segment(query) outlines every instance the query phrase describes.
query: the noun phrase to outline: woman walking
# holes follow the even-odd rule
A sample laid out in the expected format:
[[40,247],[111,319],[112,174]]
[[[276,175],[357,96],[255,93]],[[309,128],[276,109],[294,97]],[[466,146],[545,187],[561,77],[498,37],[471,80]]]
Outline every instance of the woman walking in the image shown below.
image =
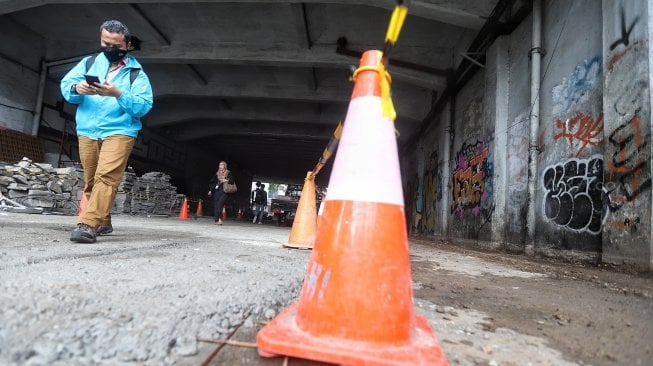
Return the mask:
[[227,198],[227,193],[225,192],[223,187],[225,183],[233,184],[233,178],[231,173],[227,168],[227,163],[224,161],[220,161],[218,169],[209,182],[209,188],[208,195],[214,197],[214,209],[215,225],[223,225],[222,217],[222,213],[225,202]]

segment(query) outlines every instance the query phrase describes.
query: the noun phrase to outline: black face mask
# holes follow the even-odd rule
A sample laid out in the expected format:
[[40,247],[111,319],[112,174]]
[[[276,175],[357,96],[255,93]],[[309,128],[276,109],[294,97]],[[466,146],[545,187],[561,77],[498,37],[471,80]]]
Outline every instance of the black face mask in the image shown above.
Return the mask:
[[112,63],[122,59],[123,58],[127,55],[128,51],[129,50],[122,50],[117,48],[113,46],[108,46],[110,47],[101,47],[101,50],[107,59]]

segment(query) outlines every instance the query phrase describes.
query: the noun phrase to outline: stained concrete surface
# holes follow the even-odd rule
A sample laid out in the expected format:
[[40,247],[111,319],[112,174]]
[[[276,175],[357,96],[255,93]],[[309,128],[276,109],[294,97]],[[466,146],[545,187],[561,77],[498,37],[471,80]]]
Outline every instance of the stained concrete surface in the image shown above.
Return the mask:
[[[197,337],[253,342],[261,323],[271,318],[297,298],[311,252],[285,249],[281,245],[288,237],[290,229],[228,220],[225,226],[215,226],[210,219],[188,220],[126,216],[114,216],[115,232],[92,245],[75,244],[68,240],[75,217],[0,213],[0,365],[167,365],[199,365],[206,361],[212,365],[282,365],[283,359],[260,359],[254,349],[224,346],[212,357],[217,345],[197,341]],[[653,282],[650,275],[622,272],[614,268],[552,262],[513,255],[473,251],[443,242],[410,240],[415,308],[430,322],[451,365],[652,365],[653,313]],[[290,359],[289,365],[305,365],[318,363]]]

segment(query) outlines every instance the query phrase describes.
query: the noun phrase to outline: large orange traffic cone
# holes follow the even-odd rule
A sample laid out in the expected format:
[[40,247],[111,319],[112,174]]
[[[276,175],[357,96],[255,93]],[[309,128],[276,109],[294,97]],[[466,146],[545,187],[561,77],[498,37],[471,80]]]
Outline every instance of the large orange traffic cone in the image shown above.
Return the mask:
[[189,218],[189,214],[188,216],[189,210],[187,200],[188,199],[184,198],[179,215],[179,219],[186,220]]
[[78,209],[77,213],[78,217],[86,207],[88,203],[88,199],[84,189],[82,192],[82,195]]
[[203,216],[202,200],[200,198],[198,201],[198,204],[196,212],[196,217],[200,217]]
[[299,300],[281,313],[256,335],[260,355],[265,357],[283,355],[348,365],[448,365],[436,338],[425,319],[415,314],[414,307],[403,199],[395,133],[393,121],[383,115],[380,93],[378,68],[383,54],[378,51],[368,51],[363,54],[340,144],[330,178],[329,190]]
[[315,186],[314,177],[310,170],[306,176],[291,231],[290,236],[287,243],[282,246],[286,247],[304,249],[312,249],[315,238],[317,223],[317,217],[315,197]]

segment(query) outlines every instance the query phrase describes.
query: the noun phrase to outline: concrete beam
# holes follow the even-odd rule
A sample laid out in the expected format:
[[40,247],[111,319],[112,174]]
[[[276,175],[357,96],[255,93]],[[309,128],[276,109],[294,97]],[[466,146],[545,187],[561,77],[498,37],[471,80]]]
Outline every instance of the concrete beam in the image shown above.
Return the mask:
[[321,125],[330,125],[344,119],[346,112],[345,104],[338,108],[330,108],[317,115],[311,104],[303,106],[298,103],[263,103],[259,106],[255,103],[240,104],[236,103],[231,110],[227,110],[213,98],[196,100],[184,98],[178,103],[173,99],[160,104],[149,113],[143,120],[148,127],[157,128],[169,126],[181,123],[185,120],[190,119],[238,120],[247,121],[259,121],[262,117],[270,121],[279,122],[302,123],[308,121]]
[[[480,11],[472,12],[466,9],[456,1],[452,1],[444,5],[415,0],[411,2],[409,10],[410,15],[460,27],[478,30],[483,26],[485,17],[490,16]],[[103,3],[144,4],[183,3],[216,3],[220,2],[239,3],[259,3],[265,1],[259,0],[154,0],[87,0],[83,1],[73,0],[0,0],[0,15],[10,13],[44,5],[65,4],[98,4]],[[282,3],[329,4],[362,5],[384,8],[390,10],[396,5],[396,1],[388,0],[266,0],[265,3]]]
[[303,124],[291,123],[280,123],[276,121],[260,121],[256,122],[242,121],[222,121],[202,120],[204,121],[187,122],[181,127],[177,129],[171,130],[171,134],[176,141],[185,142],[221,135],[256,137],[281,137],[293,140],[298,139],[308,139],[323,140],[327,141],[333,133],[336,123],[332,126],[324,125],[318,125],[310,123]]
[[[150,47],[145,50],[138,52],[137,57],[142,63],[177,64],[225,64],[259,66],[342,68],[348,69],[358,64],[358,60],[346,55],[336,54],[334,46],[322,45],[314,45],[310,48],[292,49],[270,49],[252,48],[212,44],[174,45],[167,47]],[[446,81],[444,77],[406,68],[390,65],[388,69],[394,80],[429,89],[438,90],[446,87]]]
[[[157,98],[182,97],[206,97],[244,99],[278,100],[283,101],[313,102],[330,104],[337,103],[348,104],[351,98],[351,88],[328,87],[322,86],[316,90],[294,87],[285,88],[281,86],[238,86],[222,85],[209,82],[206,86],[202,86],[190,84],[184,86],[182,91],[176,81],[157,82],[157,78],[152,78],[154,88]],[[416,120],[422,120],[428,111],[428,96],[416,93],[407,93],[395,92],[392,97],[398,116]]]

